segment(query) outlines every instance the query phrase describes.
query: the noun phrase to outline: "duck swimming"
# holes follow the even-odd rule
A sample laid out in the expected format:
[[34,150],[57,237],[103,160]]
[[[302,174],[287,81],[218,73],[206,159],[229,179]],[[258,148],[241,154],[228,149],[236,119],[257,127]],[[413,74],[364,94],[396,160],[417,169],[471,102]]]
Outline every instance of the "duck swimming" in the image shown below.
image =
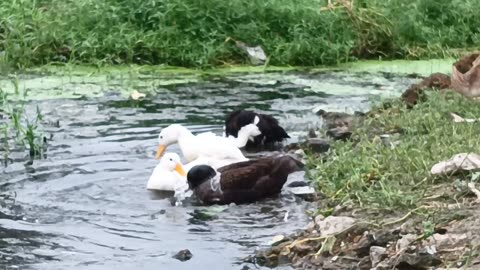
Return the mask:
[[258,127],[254,124],[249,125],[240,133],[238,138],[230,138],[218,136],[211,132],[208,132],[197,135],[193,135],[187,128],[179,124],[172,124],[162,130],[159,135],[158,140],[159,145],[156,156],[157,160],[161,157],[168,146],[173,144],[178,143],[183,155],[188,162],[191,162],[200,157],[222,161],[226,164],[248,160],[242,153],[239,148],[255,135],[259,133]]
[[188,185],[195,195],[199,199],[206,205],[235,203],[237,204],[254,202],[277,194],[281,192],[283,186],[287,180],[289,174],[302,168],[303,164],[299,161],[288,155],[280,155],[235,163],[222,167],[216,170],[210,166],[206,165],[200,165],[192,167],[187,174]]
[[252,111],[244,110],[236,110],[228,115],[225,121],[225,132],[227,136],[232,136],[237,137],[241,128],[245,126],[254,121],[255,117],[259,117],[259,121],[258,126],[261,134],[256,136],[253,141],[248,141],[246,146],[258,146],[264,144],[279,142],[283,141],[285,139],[290,137],[286,132],[279,124],[277,119],[272,116],[264,114],[259,114]]
[[179,155],[175,153],[166,153],[162,158],[159,163],[154,169],[147,183],[147,189],[152,190],[171,191],[175,191],[186,188],[187,184],[185,176],[187,175],[181,163]]

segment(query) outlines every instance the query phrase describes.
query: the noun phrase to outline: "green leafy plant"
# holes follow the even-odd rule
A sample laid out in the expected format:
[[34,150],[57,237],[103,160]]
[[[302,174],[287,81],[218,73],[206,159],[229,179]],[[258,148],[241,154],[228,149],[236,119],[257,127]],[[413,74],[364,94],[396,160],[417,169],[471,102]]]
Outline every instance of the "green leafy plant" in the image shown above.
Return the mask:
[[28,91],[20,89],[18,82],[15,77],[12,81],[14,88],[14,93],[11,95],[7,93],[0,88],[0,99],[2,106],[0,112],[2,119],[0,123],[0,129],[2,133],[3,149],[3,155],[5,162],[7,162],[9,155],[13,149],[20,147],[28,150],[31,158],[43,155],[44,141],[40,128],[43,117],[38,106],[33,121],[26,113],[26,102]]

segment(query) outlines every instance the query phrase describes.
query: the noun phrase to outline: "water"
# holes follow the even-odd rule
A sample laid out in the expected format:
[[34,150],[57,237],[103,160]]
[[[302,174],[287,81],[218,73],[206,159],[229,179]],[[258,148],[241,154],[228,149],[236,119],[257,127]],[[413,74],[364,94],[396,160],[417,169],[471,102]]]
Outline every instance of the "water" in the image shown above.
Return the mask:
[[[336,72],[310,74],[289,73],[285,74],[239,75],[182,82],[181,78],[175,83],[165,84],[157,83],[168,78],[142,74],[134,82],[110,76],[98,91],[99,80],[95,77],[71,78],[31,75],[20,77],[21,85],[32,88],[33,97],[27,108],[31,113],[38,104],[47,121],[56,124],[44,125],[45,132],[50,139],[46,158],[29,163],[24,151],[11,153],[12,163],[1,169],[2,191],[8,194],[16,193],[15,201],[10,201],[0,214],[0,266],[9,269],[192,269],[241,269],[245,266],[255,269],[254,265],[241,262],[242,258],[252,254],[256,248],[267,245],[274,235],[292,233],[305,227],[308,221],[306,211],[315,207],[291,194],[286,188],[278,198],[273,198],[254,204],[235,206],[173,206],[168,198],[154,197],[145,187],[149,176],[157,162],[154,157],[159,129],[173,122],[182,123],[195,132],[212,131],[221,134],[224,115],[235,108],[252,108],[275,115],[295,141],[311,127],[318,127],[323,122],[311,110],[317,107],[340,111],[366,110],[372,97],[396,95],[414,80],[389,75]],[[133,88],[149,92],[145,101],[131,101],[124,95]],[[194,257],[184,263],[171,257],[178,251],[188,248]],[[288,181],[303,179],[303,173],[294,173]],[[58,92],[64,95],[48,99],[44,98]],[[169,151],[178,151],[178,147],[169,147]]]

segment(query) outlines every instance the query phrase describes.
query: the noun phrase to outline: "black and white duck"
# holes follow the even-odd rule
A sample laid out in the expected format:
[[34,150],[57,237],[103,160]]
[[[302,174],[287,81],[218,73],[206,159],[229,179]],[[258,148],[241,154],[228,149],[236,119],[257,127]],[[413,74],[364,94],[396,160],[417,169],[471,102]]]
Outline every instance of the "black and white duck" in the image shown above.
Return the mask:
[[254,137],[253,140],[249,140],[246,145],[246,147],[254,147],[273,143],[277,142],[281,142],[286,139],[290,137],[284,129],[284,128],[280,126],[278,120],[273,117],[273,116],[265,114],[260,114],[253,111],[245,110],[237,110],[230,113],[227,117],[225,121],[225,132],[226,136],[232,136],[237,137],[240,129],[245,126],[253,122],[255,117],[259,117],[260,121],[257,125],[261,133],[261,134]]

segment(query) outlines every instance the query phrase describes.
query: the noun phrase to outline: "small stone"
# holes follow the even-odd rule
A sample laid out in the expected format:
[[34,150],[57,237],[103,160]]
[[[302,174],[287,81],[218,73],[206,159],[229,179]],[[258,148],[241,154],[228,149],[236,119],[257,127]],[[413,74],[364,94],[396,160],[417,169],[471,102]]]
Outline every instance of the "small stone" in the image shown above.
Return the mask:
[[392,231],[380,231],[370,235],[373,237],[373,244],[377,246],[381,246],[385,247],[389,244],[388,243],[395,241],[399,238],[398,234],[396,234]]
[[293,247],[294,251],[295,251],[301,255],[304,255],[310,252],[313,252],[313,247],[305,243],[300,243],[298,244],[297,244]]
[[278,264],[283,264],[290,263],[290,255],[292,255],[291,251],[287,248],[284,248],[278,255]]
[[343,141],[347,140],[351,137],[352,133],[349,127],[347,126],[340,126],[342,127],[338,127],[330,129],[326,132],[326,135],[333,138],[335,140],[343,140]]
[[315,224],[316,226],[315,222],[312,221],[308,223],[306,227],[306,230],[309,231],[313,231],[315,228]]
[[295,151],[299,149],[300,149],[300,147],[299,143],[291,143],[287,145],[283,148],[287,151]]
[[325,236],[333,235],[341,232],[347,229],[353,225],[356,221],[354,218],[343,216],[328,216],[328,217],[318,223],[317,224],[322,237]]
[[376,267],[370,269],[373,270],[388,270],[392,269],[392,266],[388,263],[390,262],[383,262],[379,263]]
[[296,187],[300,187],[309,186],[309,183],[308,183],[304,181],[294,181],[292,182],[286,186],[289,187],[294,188]]
[[308,137],[311,138],[315,138],[317,137],[316,133],[314,129],[309,129],[308,133]]
[[290,191],[294,194],[301,197],[314,194],[315,193],[315,189],[313,187],[307,186],[303,186],[301,187],[297,187],[289,188]]
[[187,249],[180,251],[172,257],[178,260],[183,262],[184,261],[190,260],[193,256],[193,254]]
[[413,234],[405,234],[401,239],[397,241],[396,248],[397,252],[399,252],[401,250],[407,249],[411,242],[412,243],[415,239],[416,241],[417,236]]
[[314,219],[316,225],[317,223],[317,225],[325,219],[325,217],[321,214],[317,215]]
[[386,248],[377,246],[374,246],[370,247],[370,255],[371,265],[372,267],[376,267],[385,257],[386,253]]
[[433,245],[436,246],[437,250],[452,249],[460,247],[465,246],[468,240],[468,238],[467,234],[463,233],[464,234],[440,234],[436,233],[431,236],[428,240],[429,245]]
[[306,146],[314,152],[317,153],[323,153],[327,152],[330,148],[330,145],[326,140],[317,138],[309,138],[306,142]]
[[425,251],[429,254],[433,255],[437,253],[436,247],[433,245],[429,246],[427,246],[425,247]]
[[402,253],[398,259],[398,264],[403,263],[404,265],[411,266],[407,269],[419,269],[419,268],[423,269],[427,268],[431,266],[436,266],[442,263],[440,259],[434,255],[424,252],[416,252],[414,253]]
[[302,149],[297,149],[299,150],[295,150],[293,153],[300,156],[305,156],[306,155],[304,150]]
[[284,240],[284,241],[279,243],[276,245],[272,246],[270,252],[274,254],[278,254],[285,248],[293,242],[289,240]]
[[279,243],[285,239],[285,236],[283,235],[277,235],[275,236],[274,236],[271,242],[271,245],[275,245]]
[[365,235],[362,235],[360,239],[353,245],[352,250],[358,255],[356,256],[363,257],[369,255],[370,249],[370,248],[372,245],[373,240],[369,236]]

